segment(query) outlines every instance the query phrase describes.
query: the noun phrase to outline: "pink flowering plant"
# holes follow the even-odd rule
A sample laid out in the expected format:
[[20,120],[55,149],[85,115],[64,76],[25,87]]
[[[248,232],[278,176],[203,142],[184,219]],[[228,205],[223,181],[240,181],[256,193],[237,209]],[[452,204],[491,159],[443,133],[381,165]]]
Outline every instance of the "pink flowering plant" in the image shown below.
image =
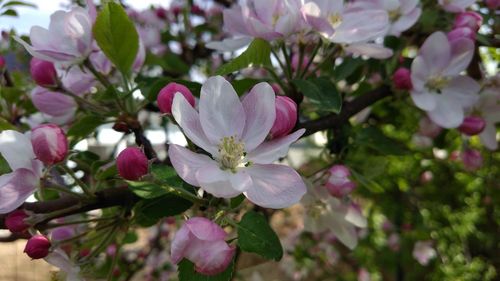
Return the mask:
[[[119,1],[70,1],[65,9],[52,12],[47,26],[32,26],[27,34],[3,29],[0,40],[0,227],[8,232],[0,241],[26,240],[24,251],[30,259],[42,259],[59,269],[54,280],[177,280],[181,281],[284,280],[494,280],[499,276],[498,250],[500,156],[498,150],[500,114],[499,17],[497,1],[439,0],[245,0],[173,1],[168,5],[138,10]],[[17,6],[37,7],[24,1],[0,1],[0,18],[17,15]]]

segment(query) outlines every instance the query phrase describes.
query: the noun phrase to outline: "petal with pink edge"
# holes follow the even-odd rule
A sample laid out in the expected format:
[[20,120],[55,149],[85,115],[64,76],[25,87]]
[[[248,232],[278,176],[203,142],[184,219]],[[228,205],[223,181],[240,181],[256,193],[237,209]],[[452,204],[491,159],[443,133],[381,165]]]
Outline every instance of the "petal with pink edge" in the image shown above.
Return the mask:
[[172,262],[175,264],[179,263],[184,257],[188,247],[191,243],[190,239],[191,241],[192,236],[190,232],[189,228],[182,226],[176,233],[172,241],[171,246],[171,254]]
[[196,178],[196,173],[200,168],[205,166],[214,161],[209,157],[205,155],[195,153],[181,146],[173,144],[170,144],[168,152],[171,161],[173,166],[180,177],[185,181],[190,184],[194,186],[200,186]]
[[227,234],[220,226],[208,219],[201,217],[194,217],[185,222],[186,226],[194,236],[201,240],[212,241],[218,240],[222,240],[226,238]]
[[421,47],[419,51],[420,55],[424,60],[428,68],[431,75],[438,74],[446,68],[450,62],[451,58],[451,48],[446,35],[442,32],[435,32],[429,36]]
[[289,135],[273,140],[262,143],[257,148],[252,151],[248,152],[247,157],[248,160],[259,164],[269,164],[287,155],[290,145],[297,140],[305,133],[305,129],[300,129]]
[[474,53],[474,42],[467,38],[460,38],[454,40],[450,43],[451,45],[451,59],[450,63],[446,68],[444,72],[445,75],[454,76],[460,74],[460,72],[464,71],[470,63],[473,57]]
[[27,169],[22,168],[14,171],[14,172],[0,176],[0,214],[8,213],[14,210],[23,204],[25,200],[35,192],[38,184],[39,179],[32,171]]

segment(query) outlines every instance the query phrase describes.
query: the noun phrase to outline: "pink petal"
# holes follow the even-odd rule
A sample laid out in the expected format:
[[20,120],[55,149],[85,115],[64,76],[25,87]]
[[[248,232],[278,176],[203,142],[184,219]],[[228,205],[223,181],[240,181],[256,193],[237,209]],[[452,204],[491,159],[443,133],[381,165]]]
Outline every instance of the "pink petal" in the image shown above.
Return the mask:
[[233,8],[224,10],[223,13],[224,29],[228,32],[234,35],[250,35],[247,27],[244,21],[242,13],[241,8],[240,6],[233,6]]
[[170,144],[168,152],[171,161],[173,166],[180,177],[185,181],[190,184],[194,186],[200,186],[200,185],[196,178],[196,173],[200,168],[205,166],[214,161],[209,157],[203,154],[198,154],[191,151],[181,146],[173,144]]
[[18,169],[23,168],[31,170],[33,167],[32,161],[35,157],[32,146],[30,138],[24,134],[18,132],[13,130],[5,130],[0,133],[0,152],[7,162],[13,171]]
[[252,37],[242,37],[240,38],[231,38],[225,39],[221,41],[214,41],[210,42],[205,45],[207,48],[212,49],[223,52],[228,52],[235,51],[248,45],[252,41]]
[[430,119],[438,125],[444,128],[455,128],[459,126],[462,122],[464,118],[464,111],[462,107],[458,101],[452,98],[447,97],[443,95],[437,95],[436,98],[437,103],[435,109],[428,112]]
[[189,228],[184,225],[176,232],[176,233],[172,241],[171,246],[171,254],[172,262],[175,264],[179,263],[185,256],[188,247],[191,243],[192,238],[192,234],[190,232]]
[[276,209],[288,207],[299,202],[302,197],[306,192],[306,187],[300,175],[293,169],[287,166],[271,164],[264,165],[254,164],[247,168],[246,169],[252,178],[253,184],[251,188],[244,193],[247,198],[256,205],[263,207]]
[[467,76],[458,76],[453,79],[449,82],[448,86],[442,90],[443,95],[458,102],[462,107],[470,107],[476,103],[480,99],[478,94],[480,90],[480,85],[473,79]]
[[488,122],[485,128],[481,134],[479,135],[481,142],[484,146],[490,150],[496,150],[498,147],[498,143],[496,139],[496,128],[494,123]]
[[39,179],[32,171],[24,168],[20,168],[11,173],[0,176],[0,214],[8,213],[14,210],[23,204],[26,199],[33,194],[36,190]]
[[424,60],[421,56],[417,56],[413,61],[411,67],[411,80],[413,88],[413,90],[420,92],[424,91],[425,87],[425,85],[430,76],[429,69],[427,66],[426,62]]
[[429,69],[430,74],[433,75],[441,72],[447,67],[450,62],[451,58],[451,48],[446,35],[442,32],[435,32],[429,36],[421,47],[419,51]]
[[353,44],[375,39],[376,38],[382,36],[386,33],[389,26],[389,19],[386,11],[382,10],[364,10],[360,11],[357,11],[345,13],[342,16],[343,19],[341,24],[337,28],[332,38],[331,38],[333,42],[338,43]]
[[247,153],[247,159],[255,163],[262,164],[268,164],[273,162],[287,155],[290,145],[297,140],[305,133],[305,129],[300,129],[291,134],[278,139],[267,141],[261,144],[255,149]]
[[346,46],[345,49],[348,53],[351,53],[357,55],[362,55],[377,59],[386,59],[392,56],[393,55],[393,51],[391,49],[383,47],[382,45],[373,43],[357,43]]
[[273,89],[268,83],[263,82],[254,86],[251,90],[245,97],[242,102],[246,117],[245,127],[242,138],[245,144],[245,150],[250,151],[254,149],[265,140],[265,139],[273,125],[276,117],[275,108],[275,95]]
[[427,111],[434,110],[437,106],[437,98],[438,98],[436,94],[434,94],[426,92],[420,92],[412,91],[411,93],[411,97],[416,106],[423,110]]
[[194,217],[185,222],[186,226],[194,236],[201,240],[210,241],[223,240],[226,238],[227,234],[220,226],[208,219],[201,217]]
[[208,244],[204,247],[203,252],[199,253],[193,260],[195,264],[195,270],[205,275],[214,275],[218,274],[222,272],[228,267],[232,260],[235,253],[236,249],[235,247],[230,247],[224,240],[219,240]]
[[452,76],[460,74],[464,70],[465,70],[470,63],[474,54],[474,42],[467,38],[459,38],[451,42],[451,60],[444,73],[446,75]]

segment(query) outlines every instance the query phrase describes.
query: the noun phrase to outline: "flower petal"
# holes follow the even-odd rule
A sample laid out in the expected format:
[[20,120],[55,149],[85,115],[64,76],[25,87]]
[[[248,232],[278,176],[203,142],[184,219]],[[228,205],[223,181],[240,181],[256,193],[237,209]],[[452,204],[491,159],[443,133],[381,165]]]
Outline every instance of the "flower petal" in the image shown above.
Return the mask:
[[8,213],[14,210],[23,204],[26,199],[33,194],[36,190],[39,179],[30,169],[20,168],[11,173],[0,176],[0,214]]
[[335,31],[331,40],[336,43],[342,43],[349,44],[358,43],[374,39],[383,35],[387,32],[389,25],[389,21],[387,12],[383,10],[363,10],[359,11],[346,12],[342,16],[342,22]]
[[195,153],[181,146],[173,144],[170,144],[168,152],[171,161],[173,166],[180,177],[185,181],[190,184],[194,186],[200,186],[196,178],[196,173],[201,167],[205,166],[214,161],[209,157],[205,155]]
[[248,152],[247,157],[248,160],[259,164],[268,164],[273,162],[287,155],[290,145],[297,140],[305,133],[305,129],[300,129],[291,134],[275,140],[267,141],[261,144],[252,151]]
[[182,227],[176,232],[171,244],[171,258],[173,263],[176,264],[180,262],[184,257],[188,247],[191,243],[191,238],[192,236],[188,227]]
[[223,240],[226,238],[227,234],[221,227],[210,220],[202,217],[194,217],[185,222],[186,226],[194,236],[201,240],[212,241],[219,240]]
[[435,32],[429,36],[421,47],[419,51],[420,54],[429,68],[429,73],[432,75],[439,73],[447,67],[450,62],[451,56],[451,48],[446,35],[442,32]]
[[416,106],[423,110],[428,111],[433,110],[436,108],[437,104],[437,97],[439,97],[435,94],[430,93],[426,92],[420,92],[412,91],[411,93],[411,97],[414,102]]
[[233,136],[241,138],[245,123],[245,112],[237,94],[231,84],[221,76],[216,76],[208,79],[202,86],[199,107],[201,125],[205,134],[212,144],[219,144],[222,138]]
[[479,100],[479,96],[480,86],[475,80],[467,76],[458,76],[451,80],[447,87],[442,90],[444,96],[448,97],[456,101],[463,107],[469,107],[475,104]]
[[224,241],[219,239],[219,241],[211,242],[203,247],[203,251],[198,253],[193,259],[195,266],[195,270],[205,275],[215,275],[220,273],[224,271],[228,266],[232,260],[236,250],[235,246],[231,247]]
[[228,52],[235,51],[248,45],[252,41],[252,37],[242,37],[240,38],[231,38],[225,39],[221,41],[214,41],[210,42],[205,45],[207,48],[212,49],[223,52]]
[[487,124],[484,130],[479,135],[481,142],[484,146],[490,150],[496,150],[498,147],[498,143],[496,137],[496,128],[494,123],[487,123]]
[[235,174],[229,171],[221,170],[217,163],[213,162],[197,170],[196,178],[201,188],[216,197],[225,198],[231,198],[236,196],[251,187],[252,181],[249,175],[240,171]]
[[242,102],[246,117],[245,127],[242,138],[245,144],[245,151],[251,151],[264,141],[274,123],[276,117],[275,100],[275,95],[273,89],[268,83],[263,82],[254,86],[248,94],[244,98]]
[[386,59],[392,56],[394,52],[390,49],[383,46],[379,44],[373,43],[354,43],[356,44],[352,44],[345,47],[346,52],[351,53],[357,55],[362,55],[377,59]]
[[287,207],[299,202],[302,197],[306,192],[306,187],[300,175],[293,169],[287,166],[271,164],[263,165],[255,164],[245,169],[251,177],[254,185],[244,193],[247,198],[256,205],[263,207],[277,209]]
[[0,152],[5,159],[8,163],[10,167],[13,171],[17,169],[23,168],[31,170],[33,168],[32,161],[35,157],[32,146],[30,138],[23,134],[13,130],[6,130],[0,133]]
[[474,42],[467,38],[459,38],[451,41],[451,60],[449,64],[445,69],[444,74],[450,76],[454,76],[465,70],[471,61],[473,57],[474,53]]
[[435,109],[428,112],[430,119],[438,125],[444,128],[455,128],[459,126],[462,122],[464,117],[464,111],[462,107],[458,101],[452,98],[447,97],[443,95],[440,95],[435,97],[437,102]]

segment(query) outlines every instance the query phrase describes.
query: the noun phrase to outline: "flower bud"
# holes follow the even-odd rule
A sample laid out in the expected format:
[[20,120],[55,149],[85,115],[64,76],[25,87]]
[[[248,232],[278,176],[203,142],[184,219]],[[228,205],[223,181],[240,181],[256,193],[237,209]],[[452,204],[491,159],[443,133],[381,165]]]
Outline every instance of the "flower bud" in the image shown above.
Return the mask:
[[392,77],[392,80],[395,88],[401,90],[411,90],[412,88],[411,73],[409,69],[403,67],[399,67],[394,73]]
[[30,226],[29,224],[24,221],[28,216],[28,214],[23,210],[16,210],[7,215],[5,219],[5,226],[13,233],[20,233],[26,231]]
[[161,7],[159,7],[155,9],[155,13],[157,17],[161,19],[165,19],[167,18],[167,14],[168,12],[165,8]]
[[53,63],[48,61],[46,61],[33,57],[30,63],[30,69],[31,75],[36,84],[43,87],[55,87],[57,84],[57,73]]
[[135,147],[130,147],[123,150],[118,156],[116,162],[118,171],[121,177],[127,180],[137,180],[148,173],[148,159],[140,149]]
[[465,170],[470,171],[474,171],[478,169],[482,166],[483,160],[480,151],[473,149],[465,149],[462,154],[462,160]]
[[477,40],[476,39],[476,32],[474,32],[471,28],[467,27],[460,27],[454,29],[447,34],[448,40],[450,42],[452,42],[457,39],[462,38],[467,38],[473,41]]
[[276,108],[276,118],[274,123],[270,131],[271,138],[278,138],[287,135],[294,128],[297,121],[297,106],[295,102],[291,99],[285,96],[276,96],[275,106]]
[[485,3],[488,8],[494,10],[500,7],[500,0],[485,0]]
[[467,27],[477,32],[479,29],[482,23],[482,16],[476,12],[470,11],[466,11],[468,12],[463,12],[457,15],[454,22],[453,26],[454,30],[456,28],[463,27]]
[[480,117],[476,116],[467,116],[469,117],[465,117],[462,123],[458,128],[458,130],[466,135],[471,136],[476,135],[482,132],[486,126],[486,123],[484,119]]
[[172,82],[167,85],[163,88],[160,91],[157,98],[157,102],[161,112],[163,113],[170,114],[172,113],[172,105],[174,97],[176,93],[181,93],[186,99],[194,108],[195,104],[195,98],[192,94],[190,90],[186,87],[184,85]]
[[24,251],[30,258],[35,259],[40,259],[45,257],[49,254],[49,250],[51,246],[51,241],[50,243],[49,239],[42,235],[36,235],[32,237],[31,237],[26,244]]
[[68,142],[66,136],[64,132],[61,128],[56,125],[52,124],[44,124],[32,129],[31,134],[31,141],[34,153],[38,159],[47,165],[52,165],[60,162],[64,160],[67,155],[68,151]]
[[225,240],[227,234],[220,226],[205,218],[199,217],[194,217],[185,222],[176,234],[172,242],[171,251],[172,262],[175,264],[179,263],[184,257],[194,263],[195,267],[195,271],[205,275],[214,275],[223,272],[227,267],[233,258],[235,251],[235,247],[227,244]]
[[398,252],[400,249],[400,236],[396,233],[392,233],[389,237],[387,241],[387,244],[390,249],[394,252]]
[[3,70],[6,64],[5,58],[2,56],[0,56],[0,71]]
[[335,197],[341,198],[349,194],[356,188],[356,184],[349,179],[350,175],[350,171],[346,166],[342,165],[335,165],[329,169],[329,173],[330,171],[330,176],[326,184],[326,187],[330,194]]

